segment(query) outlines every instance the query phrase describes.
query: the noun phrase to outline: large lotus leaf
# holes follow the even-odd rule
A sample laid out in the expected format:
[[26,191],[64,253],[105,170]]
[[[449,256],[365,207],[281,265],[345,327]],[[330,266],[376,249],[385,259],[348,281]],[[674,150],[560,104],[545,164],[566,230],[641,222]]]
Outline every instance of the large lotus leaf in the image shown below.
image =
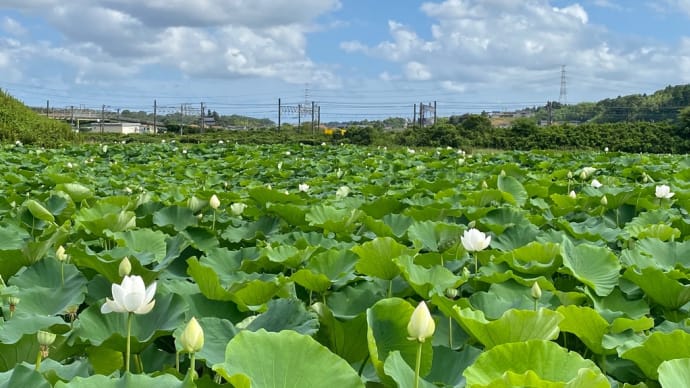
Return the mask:
[[153,256],[154,261],[159,261],[166,257],[167,244],[166,240],[169,236],[160,231],[154,231],[150,229],[140,229],[136,230],[130,230],[123,232],[114,233],[113,237],[117,244],[125,249],[129,255],[137,256],[143,266],[151,263],[144,260],[142,258]]
[[222,285],[218,274],[213,267],[200,263],[197,258],[192,257],[187,260],[188,268],[188,273],[198,285],[201,292],[208,298],[213,300],[226,301],[234,300],[232,294]]
[[510,207],[502,207],[490,210],[486,215],[479,220],[482,225],[483,225],[491,231],[498,235],[502,234],[508,228],[520,225],[529,224],[529,220],[525,216],[524,211]]
[[305,211],[304,207],[292,204],[271,203],[266,205],[268,214],[274,214],[278,216],[284,220],[290,225],[298,227],[304,227],[308,225],[308,223],[305,219]]
[[308,290],[313,291],[318,293],[322,293],[326,291],[331,285],[331,281],[326,275],[315,273],[308,269],[303,268],[294,273],[290,278],[293,281]]
[[503,251],[511,251],[526,245],[534,241],[540,233],[539,229],[534,225],[528,222],[525,223],[509,227],[503,233],[499,235],[491,241],[491,247]]
[[632,360],[644,373],[649,378],[654,379],[658,379],[658,369],[662,362],[665,361],[680,358],[690,358],[690,334],[681,330],[676,330],[670,333],[656,332],[650,335],[641,345],[628,350],[621,354],[621,358]]
[[389,213],[391,214],[386,214],[381,218],[384,223],[389,226],[393,234],[397,237],[401,237],[405,234],[409,227],[414,221],[413,218],[406,215],[394,213]]
[[33,314],[46,316],[64,314],[67,307],[73,305],[79,305],[83,302],[86,289],[87,279],[71,264],[63,264],[55,260],[41,260],[12,277],[7,283],[18,287],[19,291],[18,295],[21,299],[21,304],[17,307],[21,311]]
[[466,344],[459,350],[454,350],[444,346],[434,346],[434,357],[432,369],[425,379],[437,384],[441,383],[453,387],[465,387],[465,379],[462,373],[465,369],[471,365],[482,352],[479,348]]
[[350,250],[332,248],[325,251],[316,253],[305,266],[305,269],[309,270],[316,274],[323,275],[337,288],[346,284],[355,277],[354,270],[356,264],[358,260],[358,256]]
[[[184,320],[187,307],[180,296],[172,294],[162,295],[155,295],[155,305],[152,311],[144,315],[134,315],[132,322],[132,353],[139,353],[155,338],[168,334],[181,325]],[[102,345],[113,349],[122,351],[125,347],[127,331],[127,313],[116,313],[102,314],[100,311],[101,305],[91,305],[79,314],[78,324],[70,335],[69,344],[73,344],[77,342],[87,342],[96,346]]]
[[[48,381],[53,384],[60,380],[69,381],[78,376],[84,377],[88,376],[91,372],[89,363],[85,360],[77,360],[65,365],[61,364],[61,363],[50,358],[46,358],[41,362],[39,370]],[[23,365],[28,367],[35,368],[35,365],[24,362]]]
[[672,309],[677,309],[690,301],[690,285],[683,284],[678,280],[685,280],[685,275],[677,271],[664,272],[660,269],[650,267],[639,269],[631,267],[624,273],[623,278],[631,281],[636,284],[645,292],[646,296],[654,302],[664,307]]
[[349,234],[358,226],[358,222],[363,213],[362,211],[355,209],[339,209],[331,206],[323,205],[311,207],[309,211],[305,216],[305,219],[310,225],[320,227],[326,232],[333,232],[339,234]]
[[315,337],[319,342],[327,347],[334,353],[349,362],[352,363],[364,360],[368,355],[366,315],[363,313],[351,319],[343,320],[337,319],[327,305],[319,302],[311,306],[319,318],[319,330]]
[[74,203],[66,194],[58,192],[52,195],[47,199],[45,203],[46,207],[56,218],[56,222],[60,224],[72,219],[71,218],[76,211],[76,207]]
[[363,388],[364,384],[354,369],[344,360],[333,353],[310,337],[288,330],[276,333],[261,330],[257,332],[245,331],[240,332],[227,344],[224,362],[213,366],[213,370],[230,382],[233,375],[243,374],[250,380],[253,387],[318,387],[327,382],[328,386],[347,388],[354,387]]
[[[17,311],[13,317],[6,320],[0,327],[0,343],[7,344],[14,344],[21,340],[23,336],[30,334],[34,334],[40,330],[48,330],[58,332],[65,332],[70,328],[61,317],[55,316],[50,316],[38,315],[31,313],[26,313],[21,311],[21,304],[17,306]],[[49,298],[44,295],[43,298]],[[7,314],[6,310],[3,314]]]
[[314,312],[307,311],[301,300],[292,298],[293,299],[276,299],[272,300],[267,303],[267,310],[253,319],[245,329],[256,331],[261,329],[272,332],[278,332],[284,330],[292,330],[301,334],[308,335],[312,335],[318,331],[319,323],[317,316]]
[[425,299],[429,298],[434,294],[443,295],[446,289],[459,287],[466,279],[455,275],[448,269],[439,265],[435,265],[429,268],[414,264],[414,258],[410,256],[405,255],[394,259],[401,271],[403,276],[418,295]]
[[635,299],[627,297],[617,286],[610,294],[604,297],[600,297],[591,294],[589,290],[585,291],[592,302],[595,309],[605,317],[620,317],[624,316],[630,318],[642,318],[648,316],[650,312],[650,308],[644,298]]
[[663,388],[667,388],[686,387],[690,386],[690,358],[680,358],[678,359],[668,360],[661,363],[658,369],[659,381],[662,387]]
[[466,228],[456,224],[441,223],[433,221],[417,221],[410,225],[407,232],[410,240],[414,243],[415,247],[421,250],[435,252],[441,252],[458,243],[461,235]]
[[519,207],[523,207],[528,197],[527,192],[522,184],[518,180],[511,176],[507,175],[499,175],[497,181],[497,188],[503,193],[503,197],[506,201]]
[[491,382],[488,386],[473,385],[474,388],[503,388],[526,387],[553,388],[610,388],[610,384],[605,375],[598,371],[583,368],[579,370],[576,378],[566,383],[560,382],[553,382],[542,379],[538,374],[531,370],[519,374],[509,370],[499,379]]
[[84,378],[82,377],[76,377],[72,380],[68,382],[58,382],[54,388],[118,388],[141,387],[192,388],[196,385],[189,379],[181,381],[171,374],[162,374],[154,377],[144,374],[136,374],[126,373],[120,377],[112,377],[100,375],[95,375]]
[[118,232],[134,228],[136,225],[136,216],[134,212],[123,209],[121,206],[105,202],[99,202],[93,207],[89,208],[83,207],[75,216],[75,224],[77,228],[83,228],[88,232],[97,236],[101,237],[105,236],[105,231]]
[[23,257],[20,251],[25,245],[27,240],[31,239],[31,235],[24,229],[12,223],[4,225],[0,225],[0,274],[4,279],[8,279],[12,275],[22,266],[29,263]]
[[[544,340],[533,340],[529,341],[502,344],[486,351],[479,356],[473,365],[466,369],[463,374],[467,380],[467,387],[480,387],[509,386],[505,382],[518,382],[517,387],[529,381],[536,382],[539,384],[526,386],[548,387],[553,383],[562,383],[554,386],[567,387],[569,383],[575,383],[574,387],[609,388],[610,384],[606,378],[592,361],[584,358],[575,352],[570,352],[553,342]],[[595,373],[586,373],[582,369],[588,369]],[[580,383],[584,379],[587,384]]]
[[0,373],[0,388],[28,387],[37,388],[49,388],[52,386],[41,373],[26,365],[19,364],[14,369]]
[[617,257],[609,249],[588,244],[583,244],[576,246],[568,239],[564,237],[561,247],[561,255],[563,259],[563,265],[572,273],[574,277],[593,289],[598,296],[605,296],[610,294],[618,283],[619,274],[621,267]]
[[610,353],[602,346],[603,336],[609,332],[609,322],[604,319],[597,311],[589,307],[569,305],[571,306],[559,306],[557,310],[564,318],[559,325],[560,329],[565,332],[569,332],[574,334],[592,351],[597,354],[605,354]]
[[376,198],[361,206],[361,210],[376,219],[381,219],[390,215],[399,213],[405,206],[397,199],[387,196],[376,196]]
[[343,319],[351,319],[364,312],[378,301],[385,297],[385,290],[374,282],[360,282],[360,283],[347,286],[339,290],[332,293],[327,296],[327,304],[332,310],[335,317]]
[[505,312],[499,319],[492,321],[486,320],[482,311],[468,308],[453,307],[457,313],[453,317],[468,334],[484,345],[486,349],[505,343],[525,341],[535,339],[553,340],[559,336],[559,323],[564,317],[559,313],[548,309],[530,310],[518,310],[512,309]]
[[548,276],[552,274],[561,266],[562,262],[560,256],[560,248],[558,244],[547,242],[543,243],[534,241],[526,245],[513,250],[496,258],[496,262],[505,261],[510,267],[519,272],[527,274],[542,275]]
[[559,223],[562,229],[568,232],[572,236],[576,238],[592,241],[598,241],[602,240],[612,242],[616,240],[622,232],[621,230],[617,229],[615,223],[605,218],[597,217],[589,217],[586,221],[580,222],[570,222],[564,219],[559,220]]
[[[230,321],[214,317],[202,317],[197,320],[203,331],[204,335],[204,344],[201,350],[196,353],[197,360],[205,360],[205,363],[209,368],[218,363],[222,363],[225,358],[225,349],[228,342],[239,332]],[[174,333],[176,350],[179,352],[183,348],[179,341],[179,339],[188,323],[184,322],[181,326],[176,329]]]
[[269,217],[265,216],[257,220],[257,221],[245,224],[239,227],[229,226],[221,235],[222,239],[235,243],[243,241],[251,241],[258,238],[275,234],[279,232],[282,222],[280,218],[276,217]]
[[[488,291],[479,291],[472,294],[469,299],[472,305],[478,309],[482,310],[485,316],[489,319],[497,319],[510,309],[527,310],[534,308],[534,300],[531,296],[531,284],[536,280],[532,280],[529,286],[519,284],[514,281],[508,281],[501,283],[495,283],[491,285]],[[553,289],[553,286],[541,278],[538,281],[544,293],[541,299],[546,300],[548,291],[545,290]]]
[[168,206],[156,211],[153,215],[153,221],[155,225],[162,226],[172,225],[175,231],[181,231],[186,229],[191,226],[196,226],[198,223],[198,219],[192,210],[186,207],[176,206]]
[[55,188],[56,190],[61,191],[69,195],[74,203],[79,203],[85,200],[93,197],[93,193],[91,189],[79,183],[61,183],[56,185]]
[[[390,378],[384,373],[384,363],[390,352],[397,350],[401,353],[403,359],[413,368],[416,363],[416,357],[418,342],[408,339],[407,325],[415,308],[406,301],[398,298],[388,298],[380,301],[367,310],[367,316],[368,330],[367,335],[370,358],[383,382],[391,383]],[[420,375],[425,376],[431,370],[433,352],[431,338],[423,343]]]
[[679,242],[673,241],[665,242],[655,238],[648,238],[636,242],[636,249],[643,253],[649,266],[654,266],[666,271],[673,269],[677,264],[690,270],[690,241],[685,241]]
[[55,220],[54,215],[40,203],[33,199],[29,199],[25,201],[24,205],[29,211],[33,217],[39,220],[50,222],[54,222]]
[[656,224],[652,225],[647,225],[628,228],[627,224],[625,230],[630,233],[630,237],[640,240],[651,238],[654,239],[658,239],[661,241],[667,241],[680,238],[682,234],[680,230],[666,224]]
[[249,196],[262,206],[266,206],[269,203],[282,203],[303,204],[304,200],[301,196],[294,194],[288,194],[282,191],[270,189],[266,187],[254,187],[248,191]]
[[[115,258],[107,256],[113,251],[96,253],[87,246],[81,244],[68,247],[67,252],[70,257],[70,261],[75,264],[78,268],[84,269],[88,269],[96,271],[111,283],[120,283],[123,277],[119,275],[119,265],[122,259],[122,256]],[[142,266],[136,258],[129,258],[132,265],[132,273],[141,276],[147,284],[152,282],[157,278],[158,273]]]
[[384,371],[386,375],[392,378],[398,388],[415,388],[419,387],[426,388],[433,388],[437,386],[420,377],[419,383],[415,384],[415,372],[405,361],[402,357],[399,351],[396,350],[389,353],[389,354],[384,363]]
[[355,269],[362,274],[376,277],[387,280],[391,280],[400,274],[400,270],[393,259],[404,255],[414,255],[414,251],[399,243],[389,237],[385,237],[372,240],[360,245],[352,247],[351,250],[360,257]]

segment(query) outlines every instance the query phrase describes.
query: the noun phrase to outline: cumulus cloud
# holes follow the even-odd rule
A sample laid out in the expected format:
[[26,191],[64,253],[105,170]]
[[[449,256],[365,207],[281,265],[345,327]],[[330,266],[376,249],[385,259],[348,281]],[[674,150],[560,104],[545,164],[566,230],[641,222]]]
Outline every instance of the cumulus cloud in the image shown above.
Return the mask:
[[[189,76],[216,78],[230,78],[242,76],[268,77],[290,82],[324,82],[337,83],[339,79],[326,67],[315,63],[309,58],[306,48],[306,35],[318,16],[339,9],[339,0],[208,0],[197,2],[182,0],[73,0],[69,2],[58,0],[6,0],[0,7],[20,9],[26,14],[37,15],[49,22],[60,34],[41,55],[49,56],[52,51],[61,50],[68,55],[55,60],[70,64],[84,81],[90,78],[119,77],[145,71],[148,64],[160,64],[174,68]],[[12,28],[11,21],[5,20],[2,29]]]
[[0,24],[0,28],[4,31],[11,35],[18,36],[24,35],[26,33],[26,29],[17,21],[14,19],[9,17],[5,17]]
[[[516,89],[542,91],[549,87],[557,92],[561,65],[566,65],[576,76],[580,86],[594,88],[605,79],[618,78],[622,84],[626,79],[638,81],[642,77],[653,83],[661,79],[673,79],[674,75],[681,72],[684,59],[663,46],[643,45],[639,42],[622,42],[602,27],[591,24],[587,10],[577,2],[556,7],[548,0],[515,1],[511,0],[446,0],[424,2],[420,7],[421,12],[433,21],[429,31],[419,31],[396,21],[389,21],[389,39],[369,45],[359,41],[347,41],[340,46],[343,50],[383,59],[398,64],[400,76],[408,80],[434,80],[440,87],[450,91],[479,91],[499,85],[505,90]],[[617,5],[611,1],[599,1],[597,5],[612,7]],[[683,4],[690,5],[689,0],[672,0]],[[395,78],[394,74],[387,74],[388,78]]]

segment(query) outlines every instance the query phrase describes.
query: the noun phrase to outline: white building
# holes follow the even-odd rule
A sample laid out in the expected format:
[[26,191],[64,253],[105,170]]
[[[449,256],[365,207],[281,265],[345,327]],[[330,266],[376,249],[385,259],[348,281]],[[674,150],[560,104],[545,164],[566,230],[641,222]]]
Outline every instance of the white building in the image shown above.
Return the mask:
[[149,126],[145,124],[137,123],[119,122],[117,123],[94,123],[92,126],[92,132],[115,133],[126,134],[143,133],[149,133]]

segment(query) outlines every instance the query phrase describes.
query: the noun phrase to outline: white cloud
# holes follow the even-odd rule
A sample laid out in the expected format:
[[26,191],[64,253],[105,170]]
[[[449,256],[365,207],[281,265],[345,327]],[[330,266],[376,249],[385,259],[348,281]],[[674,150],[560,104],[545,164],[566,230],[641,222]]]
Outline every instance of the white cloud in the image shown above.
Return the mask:
[[428,80],[432,78],[432,76],[428,69],[426,65],[414,61],[406,64],[405,67],[405,74],[408,79],[418,81],[424,81]]
[[313,28],[315,17],[340,8],[339,0],[207,0],[195,2],[184,0],[73,0],[69,2],[58,0],[6,0],[1,7],[22,9],[26,14],[41,15],[59,33],[46,48],[34,43],[34,50],[43,58],[58,50],[67,53],[66,58],[52,58],[70,65],[83,81],[128,76],[146,71],[147,65],[162,65],[168,68],[176,68],[188,76],[215,78],[234,78],[242,76],[268,77],[291,82],[329,82],[331,86],[340,82],[329,68],[313,62],[308,56],[306,48],[306,34]]
[[11,35],[17,36],[21,36],[26,34],[26,30],[19,22],[14,19],[9,17],[5,17],[0,24],[0,28],[4,31]]

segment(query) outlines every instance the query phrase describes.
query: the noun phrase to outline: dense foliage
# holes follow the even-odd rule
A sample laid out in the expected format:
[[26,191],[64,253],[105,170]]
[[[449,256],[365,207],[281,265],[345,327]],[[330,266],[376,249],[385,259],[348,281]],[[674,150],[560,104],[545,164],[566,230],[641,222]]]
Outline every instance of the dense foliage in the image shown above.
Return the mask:
[[[454,149],[414,150],[325,145],[247,146],[224,142],[192,144],[169,140],[146,144],[115,143],[51,149],[8,145],[0,153],[4,168],[0,202],[0,300],[0,386],[113,387],[119,386],[214,387],[303,386],[376,387],[412,386],[418,345],[409,339],[408,324],[418,303],[425,301],[435,322],[433,335],[420,345],[419,362],[423,387],[565,386],[570,387],[677,387],[690,385],[689,244],[690,160],[680,156],[592,152],[578,153],[521,152],[468,155]],[[114,283],[121,283],[124,258],[131,273],[156,286],[153,311],[134,316],[131,330],[132,374],[123,373],[128,314],[101,309]],[[197,378],[181,341],[193,316],[207,339],[195,354]],[[483,231],[490,240],[470,251],[462,240],[471,227]],[[50,346],[39,346],[51,333],[57,335]]]
[[25,144],[54,145],[61,144],[67,141],[72,141],[76,139],[76,136],[68,124],[46,118],[37,114],[22,103],[0,89],[0,141],[9,142],[13,143],[18,141]]

